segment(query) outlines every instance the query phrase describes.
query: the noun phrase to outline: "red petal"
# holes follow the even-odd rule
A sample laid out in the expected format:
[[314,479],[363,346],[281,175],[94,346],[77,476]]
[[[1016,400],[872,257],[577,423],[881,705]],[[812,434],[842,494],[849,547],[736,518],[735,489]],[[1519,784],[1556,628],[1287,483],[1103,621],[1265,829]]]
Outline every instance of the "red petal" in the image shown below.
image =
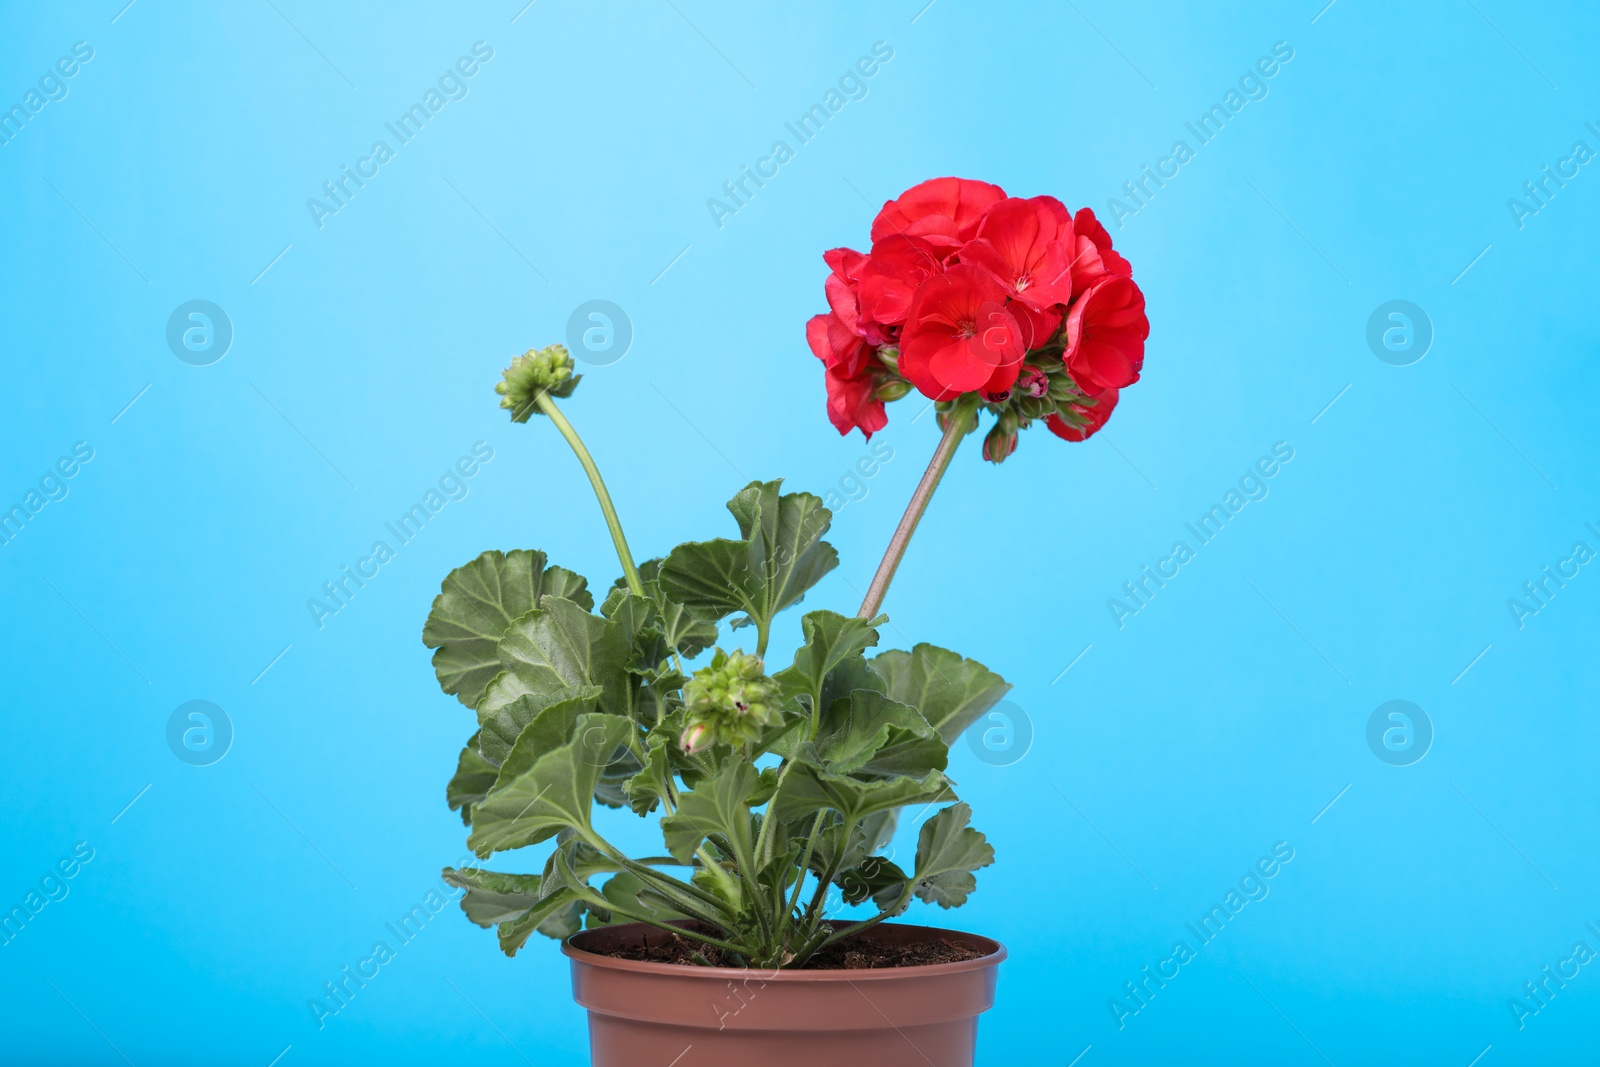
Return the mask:
[[923,239],[894,235],[875,244],[867,264],[863,269],[859,299],[863,315],[878,324],[897,325],[905,323],[916,288],[928,277],[944,269],[936,247]]
[[830,312],[812,317],[807,324],[807,338],[812,351],[828,366],[850,376],[858,375],[867,365],[873,354],[872,346],[854,333],[837,315]]
[[1113,250],[1111,237],[1089,207],[1081,208],[1073,220],[1074,231],[1080,237],[1088,237],[1093,250],[1086,251],[1081,244],[1075,249],[1074,276],[1078,276],[1081,270],[1078,260],[1086,257],[1095,263],[1098,273],[1131,276],[1133,270],[1127,260]]
[[868,257],[862,253],[845,247],[841,247],[824,252],[823,258],[834,274],[843,280],[852,282],[859,281],[861,270],[865,267]]
[[1062,323],[1062,312],[1056,308],[1036,309],[1021,301],[1014,301],[1007,307],[1022,328],[1022,336],[1025,350],[1043,346],[1055,335]]
[[831,313],[814,315],[806,324],[806,334],[808,343],[814,355],[826,363],[831,361],[832,351],[828,341],[828,320],[832,317]]
[[825,376],[828,399],[828,413],[830,421],[842,435],[847,435],[851,429],[860,429],[867,440],[888,423],[885,404],[875,398],[873,384],[869,378],[853,378],[842,376],[830,370]]
[[1109,276],[1096,284],[1072,305],[1066,320],[1064,361],[1073,378],[1092,396],[1108,388],[1121,388],[1136,382],[1142,369],[1145,343],[1149,330],[1142,293],[1129,277]]
[[886,202],[872,224],[871,237],[874,243],[882,238],[895,234],[938,238],[958,244],[972,238],[988,206],[1006,196],[1000,187],[988,183],[951,177],[930,179],[913,187],[894,200]]
[[859,312],[857,295],[850,284],[842,280],[839,276],[830,274],[825,283],[825,295],[832,311],[849,330],[860,333],[858,326]]
[[1080,442],[1091,436],[1104,426],[1115,408],[1119,398],[1119,390],[1109,389],[1095,400],[1093,406],[1074,405],[1077,412],[1088,419],[1088,425],[1080,429],[1070,425],[1058,415],[1047,416],[1046,423],[1051,432],[1067,441]]
[[1059,202],[1047,197],[1028,199],[1011,198],[994,203],[988,210],[979,229],[979,238],[960,250],[961,262],[975,262],[994,274],[1017,298],[1038,309],[1069,302],[1072,292],[1071,266],[1074,246],[1070,217],[1063,223]]
[[1020,358],[1015,361],[1006,363],[996,367],[990,376],[981,387],[982,391],[988,393],[1001,393],[1011,389],[1014,385],[1020,373],[1023,364]]
[[976,266],[957,265],[942,275],[931,276],[917,291],[901,342],[899,367],[902,374],[924,394],[937,399],[946,399],[981,387],[995,376],[997,368],[1010,370],[1012,380],[1025,353],[1022,328],[1004,305],[1005,292],[998,282]]
[[931,345],[928,357],[929,374],[946,390],[961,393],[973,391],[986,383],[993,374],[993,368],[983,357],[975,340],[946,337]]

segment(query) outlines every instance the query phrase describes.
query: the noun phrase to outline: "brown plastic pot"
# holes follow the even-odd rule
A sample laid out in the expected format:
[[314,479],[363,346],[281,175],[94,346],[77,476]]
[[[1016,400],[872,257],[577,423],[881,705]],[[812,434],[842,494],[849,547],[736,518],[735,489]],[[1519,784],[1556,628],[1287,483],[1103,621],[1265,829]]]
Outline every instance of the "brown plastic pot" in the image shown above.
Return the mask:
[[771,971],[700,967],[628,960],[596,953],[657,932],[642,924],[623,924],[580,932],[567,940],[562,951],[571,958],[575,1000],[588,1011],[593,1067],[931,1067],[972,1067],[979,1015],[992,1006],[998,966],[1007,952],[997,941],[971,934],[913,925],[881,924],[862,935],[893,943],[941,938],[979,950],[982,957],[957,962],[883,969]]

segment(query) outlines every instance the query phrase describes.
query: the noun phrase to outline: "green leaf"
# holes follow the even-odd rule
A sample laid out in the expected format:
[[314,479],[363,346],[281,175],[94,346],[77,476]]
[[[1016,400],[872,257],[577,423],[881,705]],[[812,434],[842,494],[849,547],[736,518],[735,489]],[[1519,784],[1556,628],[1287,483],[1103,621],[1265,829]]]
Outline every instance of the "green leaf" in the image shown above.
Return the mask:
[[682,707],[681,689],[687,679],[670,665],[663,664],[662,668],[654,674],[641,676],[639,685],[634,694],[634,720],[643,726],[653,727]]
[[[550,857],[545,876],[547,884],[559,885],[563,891],[571,892],[587,906],[591,926],[608,924],[614,920],[613,909],[627,907],[631,895],[626,891],[632,882],[644,887],[649,885],[628,872],[618,872],[617,877],[629,875],[619,886],[613,898],[608,898],[588,884],[573,868],[567,848],[557,848]],[[648,915],[656,908],[677,912],[665,896],[660,901],[651,901],[651,907],[641,914]],[[655,894],[654,887],[639,891]]]
[[882,909],[892,905],[902,896],[909,876],[897,865],[880,856],[868,856],[859,864],[842,872],[835,880],[840,889],[845,902],[854,906],[870,898]]
[[[614,621],[593,615],[577,603],[563,598],[545,597],[542,605],[519,617],[501,639],[498,648],[502,665],[525,691],[552,695],[562,690],[598,685],[602,691],[598,702],[602,711],[626,717],[631,709],[632,681],[624,669],[630,654],[630,642],[624,629]],[[497,695],[496,688],[509,683],[497,677],[486,693],[486,699]]]
[[[824,820],[816,835],[809,867],[820,878],[831,870],[846,902],[855,905],[871,897],[882,908],[889,908],[904,892],[909,876],[885,857],[875,855],[888,843],[899,808],[873,813],[848,825],[849,837],[845,837],[846,824],[836,814]],[[807,821],[801,824],[809,831],[811,823]]]
[[743,540],[720,539],[682,544],[674,548],[660,568],[662,590],[697,619],[712,623],[735,611],[744,611],[764,635],[778,611],[800,600],[806,591],[837,565],[837,552],[821,538],[831,522],[831,513],[812,493],[779,494],[780,481],[749,483],[727,505],[739,524]]
[[[662,589],[660,579],[662,559],[656,558],[639,564],[638,569],[646,594],[656,605],[659,625],[666,644],[684,656],[692,658],[715,643],[718,631],[715,623],[702,621],[689,614],[683,605],[669,598]],[[619,577],[612,588],[626,590],[626,580]]]
[[887,682],[887,693],[891,698],[916,707],[948,744],[953,744],[963,731],[1000,700],[1012,688],[1008,682],[976,661],[931,644],[918,643],[911,652],[893,650],[880,653],[870,663]]
[[794,766],[783,789],[776,797],[777,817],[789,822],[812,815],[819,807],[837,811],[847,819],[857,821],[875,813],[914,803],[929,803],[954,800],[955,796],[942,774],[935,773],[922,780],[906,777],[892,778],[866,782],[816,769],[802,763]]
[[[532,755],[524,771],[509,779],[503,774],[493,790],[473,808],[473,828],[467,843],[479,857],[540,842],[569,827],[588,829],[594,792],[604,766],[632,726],[627,719],[603,714],[579,714],[565,743],[553,750]],[[515,746],[505,762],[520,765],[532,742],[521,751]]]
[[919,779],[947,765],[947,746],[916,709],[869,690],[854,690],[848,696],[834,701],[823,715],[816,741],[797,746],[795,757],[836,775],[905,776]]
[[781,766],[769,766],[758,770],[755,788],[748,799],[749,805],[752,809],[765,805],[776,791],[781,775]]
[[593,710],[602,692],[599,686],[584,686],[544,692],[526,693],[500,706],[483,720],[479,736],[479,750],[485,761],[496,768],[501,767],[517,742],[532,723],[549,712],[547,725],[537,736],[535,742],[545,749],[556,747],[563,742],[578,714]]
[[862,821],[862,829],[866,854],[871,855],[876,854],[889,845],[897,828],[899,814],[897,809],[874,813]]
[[625,589],[614,589],[607,595],[600,613],[620,627],[632,651],[626,669],[637,674],[654,672],[656,668],[670,653],[661,630],[658,611],[652,599],[635,595]]
[[645,748],[646,756],[643,768],[623,785],[623,790],[627,797],[629,806],[636,814],[643,816],[654,810],[660,800],[661,795],[667,793],[673,775],[669,753],[672,741],[662,733],[653,730],[645,737]]
[[470,806],[484,796],[493,785],[498,772],[496,767],[482,756],[479,748],[480,734],[476,732],[469,740],[459,756],[457,770],[447,786],[447,800],[451,810],[460,810],[463,822],[470,826]]
[[633,685],[633,719],[644,725],[653,724],[674,705],[684,680],[672,659],[673,648],[662,628],[663,622],[658,605],[652,599],[631,594],[625,588],[617,587],[611,591],[602,607],[602,613],[622,629],[630,645],[630,654],[625,666],[626,671],[638,679]]
[[976,887],[973,871],[991,864],[995,854],[982,833],[969,827],[971,809],[966,803],[958,803],[941,811],[925,822],[920,830],[913,878],[916,894],[921,900],[948,908],[961,906]]
[[[628,783],[643,769],[643,762],[628,744],[624,743],[617,748],[604,768],[595,793],[595,799],[611,808],[621,808],[630,805],[631,798],[627,790]],[[637,734],[637,727],[630,721],[629,732]]]
[[539,902],[540,876],[504,873],[468,867],[459,869],[447,868],[443,869],[443,880],[448,884],[467,891],[460,901],[463,910],[471,921],[485,928],[520,917]]
[[624,922],[633,921],[632,916],[636,915],[650,918],[660,922],[695,917],[676,908],[673,901],[637,875],[629,871],[621,871],[611,877],[600,890],[602,896],[617,908],[630,914],[614,916]]
[[804,643],[796,653],[792,665],[772,676],[780,684],[785,697],[805,695],[817,700],[829,675],[847,661],[859,658],[864,649],[877,645],[879,633],[868,620],[844,616],[829,610],[808,612],[801,620]]
[[[862,832],[865,820],[851,825],[849,836],[845,835],[846,823],[836,812],[828,811],[818,824],[809,818],[795,824],[812,844],[811,869],[819,875],[831,868],[842,870],[857,866],[869,856],[867,833]],[[817,826],[815,834],[811,833],[813,825]]]
[[738,862],[752,855],[752,820],[749,801],[757,786],[757,771],[744,761],[731,761],[714,775],[700,782],[693,791],[681,793],[676,813],[661,818],[661,828],[668,852],[682,863],[692,862],[696,850],[705,839],[711,838]]
[[799,600],[825,574],[837,566],[837,552],[821,538],[831,523],[832,512],[823,506],[821,498],[809,493],[780,494],[781,479],[764,483],[752,482],[727,505],[740,525],[742,535],[749,544],[752,570],[765,586],[766,619]]
[[442,875],[446,883],[467,890],[460,902],[469,919],[481,926],[498,925],[501,948],[509,956],[514,956],[535,930],[553,938],[564,938],[580,928],[582,905],[570,890],[560,889],[540,895],[540,876],[508,874],[473,868],[454,869],[446,868]]
[[[499,765],[495,788],[503,787],[532,768],[540,758],[577,740],[586,744],[600,744],[601,721],[618,717],[591,714],[594,707],[593,688],[570,698],[558,701],[538,711],[521,730]],[[600,752],[595,749],[594,757],[603,769],[615,752]],[[577,736],[579,718],[589,714],[595,721],[585,724],[583,737]],[[485,730],[485,737],[492,736]]]
[[562,890],[547,899],[545,903],[518,919],[498,924],[498,938],[502,951],[509,957],[514,957],[534,931],[559,942],[582,929],[582,920],[587,906],[570,891]]
[[746,911],[747,897],[742,881],[721,865],[708,865],[702,863],[696,867],[691,878],[693,885],[711,894],[721,902],[723,912],[728,915],[738,915]]
[[618,623],[631,639],[640,629],[655,623],[657,611],[655,603],[648,597],[635,595],[625,586],[612,586],[602,604],[601,615]]
[[489,683],[476,707],[476,711],[480,725],[492,719],[518,700],[526,696],[535,695],[534,708],[538,709],[559,698],[565,690],[547,685],[535,688],[513,672],[502,670]]
[[692,617],[713,625],[729,613],[740,610],[754,611],[749,592],[754,586],[749,577],[748,546],[745,542],[720,538],[708,541],[683,543],[673,549],[662,565],[661,582],[666,594],[681,604]]
[[869,691],[880,695],[885,693],[885,683],[864,657],[856,656],[844,660],[826,675],[821,694],[821,708],[827,709],[840,699],[845,698],[857,691]]
[[476,707],[486,686],[502,667],[496,645],[515,620],[539,604],[544,596],[564,597],[588,609],[594,603],[583,577],[559,567],[546,567],[547,558],[541,551],[515,550],[509,553],[488,551],[446,576],[434,601],[422,635],[425,646],[437,649],[432,660],[441,688],[469,707]]
[[[616,873],[622,869],[621,865],[578,837],[574,831],[569,829],[558,835],[556,847],[546,861],[539,891],[541,897],[565,888],[570,890],[587,889],[589,879],[598,874]],[[564,879],[564,872],[571,875],[572,880],[570,884]],[[562,864],[557,866],[556,855],[562,856]]]
[[[627,891],[627,897],[643,897],[650,901],[650,909],[641,912],[646,916],[658,914],[665,918],[691,917],[723,925],[731,920],[724,910],[711,907],[691,894],[687,887],[670,877],[646,878],[609,858],[568,831],[558,838],[558,845],[546,862],[541,891],[568,890],[588,904],[597,924],[611,921],[608,913],[616,907],[627,907],[626,899],[617,895],[636,885],[639,891]],[[602,873],[612,873],[620,880],[613,889],[600,891],[588,884],[589,878]],[[642,859],[643,865],[652,869],[672,863],[669,857]]]

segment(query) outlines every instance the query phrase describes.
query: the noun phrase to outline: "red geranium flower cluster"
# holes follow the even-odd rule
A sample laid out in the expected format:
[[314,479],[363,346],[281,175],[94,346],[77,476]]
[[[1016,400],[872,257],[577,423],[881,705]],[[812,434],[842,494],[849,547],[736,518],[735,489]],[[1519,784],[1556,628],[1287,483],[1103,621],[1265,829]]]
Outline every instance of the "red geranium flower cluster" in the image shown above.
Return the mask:
[[917,185],[883,207],[872,224],[870,254],[839,247],[826,253],[828,313],[813,317],[806,326],[809,345],[825,365],[829,418],[842,435],[859,428],[867,438],[887,424],[886,403],[916,390],[946,407],[973,391],[998,420],[985,443],[985,457],[998,462],[1015,450],[1017,430],[1042,417],[1054,434],[1081,442],[1105,424],[1123,388],[1139,380],[1148,330],[1143,294],[1132,280],[1130,264],[1113,250],[1110,236],[1087,207],[1072,215],[1055,197],[1013,198],[991,183],[941,177]]

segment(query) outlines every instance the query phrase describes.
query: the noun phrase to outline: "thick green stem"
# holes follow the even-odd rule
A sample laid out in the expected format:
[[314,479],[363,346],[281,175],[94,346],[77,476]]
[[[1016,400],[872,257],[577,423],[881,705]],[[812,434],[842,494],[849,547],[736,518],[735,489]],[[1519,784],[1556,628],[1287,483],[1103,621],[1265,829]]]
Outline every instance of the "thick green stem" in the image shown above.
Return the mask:
[[860,932],[900,913],[910,901],[910,882],[907,887],[893,909],[884,910],[872,918],[836,930],[817,946],[817,951],[835,942]]
[[629,550],[618,516],[598,468],[580,437],[547,393],[541,392],[535,400],[541,412],[548,416],[573,450],[589,479],[602,511],[609,530],[630,591],[641,597],[646,595],[640,575]]
[[737,847],[737,841],[732,841],[735,850],[732,859],[734,864],[744,885],[744,891],[757,920],[762,939],[770,941],[774,933],[773,921],[761,906],[762,892],[757,877],[759,870],[754,855],[745,853]]
[[801,923],[803,931],[814,926],[825,902],[827,893],[838,873],[841,863],[857,825],[857,820],[847,819],[841,824],[842,830],[834,856],[818,885]]
[[688,899],[694,900],[720,914],[726,915],[726,904],[715,896],[692,884],[664,874],[631,859],[595,833],[583,834],[586,841],[624,869],[630,871],[662,892],[670,890]]
[[799,947],[794,957],[791,961],[791,966],[795,968],[802,968],[820,948],[823,942],[829,938],[829,928],[824,926],[818,926]]
[[820,722],[823,680],[819,679],[818,683],[810,692],[811,700],[810,719],[808,740],[815,740],[820,731]]
[[574,894],[587,903],[631,920],[649,925],[670,933],[700,941],[743,956],[746,950],[728,941],[690,929],[621,908],[587,885],[572,889]]
[[803,891],[804,879],[808,870],[817,837],[820,832],[824,812],[819,810],[813,820],[811,830],[807,838],[807,844],[798,867],[798,872],[792,894],[789,898],[787,907],[783,911],[783,925],[785,929],[792,919]]
[[861,618],[870,619],[876,616],[911,538],[933,494],[949,465],[960,442],[972,425],[977,407],[977,394],[962,395],[949,414],[944,434],[891,539],[858,613]]
[[795,764],[794,760],[786,759],[783,763],[772,795],[768,802],[766,813],[755,846],[755,855],[758,862],[764,863],[770,860],[766,847],[770,837],[770,828],[773,822],[777,799],[785,780]]

